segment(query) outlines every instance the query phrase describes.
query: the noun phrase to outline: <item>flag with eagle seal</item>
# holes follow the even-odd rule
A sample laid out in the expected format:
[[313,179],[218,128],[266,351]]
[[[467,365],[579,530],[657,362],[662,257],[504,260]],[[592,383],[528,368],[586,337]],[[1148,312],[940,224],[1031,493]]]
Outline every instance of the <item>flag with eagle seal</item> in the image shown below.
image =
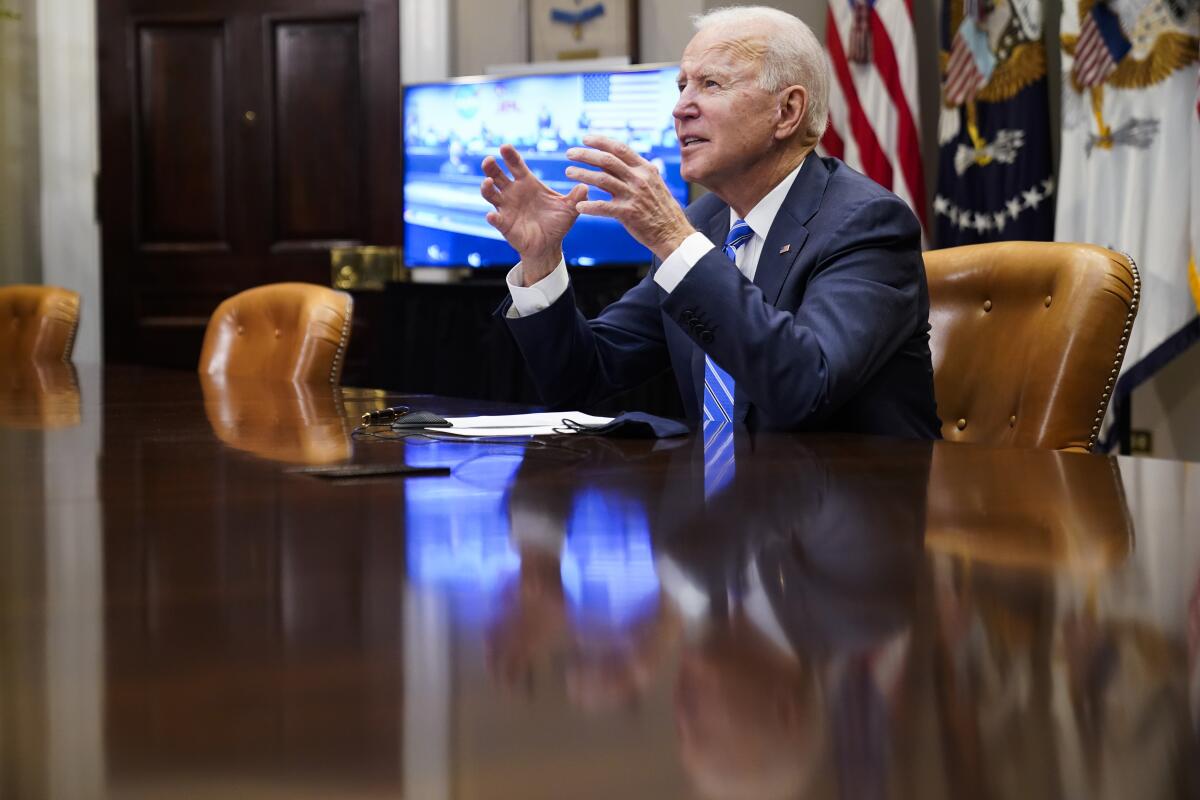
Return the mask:
[[[1055,234],[1057,240],[1089,242],[1131,255],[1141,275],[1141,303],[1109,410],[1116,419],[1133,389],[1200,338],[1200,280],[1196,271],[1200,204],[1200,127],[1196,104],[1200,0],[1065,0],[1062,14],[1063,94],[1060,183]],[[1105,446],[1114,445],[1121,432],[1106,425]]]
[[934,205],[936,242],[939,247],[1003,240],[1049,240],[1053,238],[1055,182],[1052,161],[1042,0],[944,0],[941,19],[941,106],[938,131],[939,173]]

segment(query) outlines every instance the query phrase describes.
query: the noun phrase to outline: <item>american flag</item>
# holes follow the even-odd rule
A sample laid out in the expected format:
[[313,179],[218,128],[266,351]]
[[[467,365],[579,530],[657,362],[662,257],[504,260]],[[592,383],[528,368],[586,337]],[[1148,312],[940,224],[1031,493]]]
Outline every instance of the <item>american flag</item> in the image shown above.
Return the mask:
[[943,94],[945,102],[953,106],[972,101],[978,92],[987,84],[995,65],[995,59],[988,46],[987,33],[976,23],[976,18],[967,14],[954,37],[943,83]]
[[[1056,182],[1051,156],[1051,133],[1047,77],[1043,73],[1018,88],[1000,87],[982,97],[978,82],[971,82],[970,107],[964,107],[961,89],[954,89],[956,103],[942,105],[939,122],[939,165],[932,226],[938,248],[1006,240],[1048,240],[1053,238]],[[1021,0],[1021,20],[1002,13],[952,2],[943,2],[939,17],[939,49],[946,54],[946,71],[950,68],[949,56],[961,38],[966,44],[976,43],[968,57],[978,75],[991,74],[1019,47],[1042,59],[1046,50],[1041,33],[1045,16],[1043,0]],[[988,45],[989,40],[998,43],[994,53]]]
[[590,121],[590,128],[594,130],[627,128],[660,130],[673,124],[672,113],[676,98],[667,89],[674,89],[674,85],[663,81],[658,71],[609,74],[602,73],[584,74],[582,81],[583,109]]
[[1072,72],[1076,83],[1082,88],[1089,88],[1102,84],[1114,70],[1131,48],[1131,44],[1122,33],[1118,19],[1113,12],[1101,3],[1096,3],[1082,23],[1076,47]]
[[[910,0],[878,0],[858,6],[855,0],[829,0],[826,41],[832,74],[829,125],[821,142],[822,152],[839,158],[893,192],[908,203],[926,229],[926,197],[920,147],[916,52]],[[865,24],[858,27],[869,32],[869,60],[859,64],[847,56],[854,49],[855,14],[866,14]]]

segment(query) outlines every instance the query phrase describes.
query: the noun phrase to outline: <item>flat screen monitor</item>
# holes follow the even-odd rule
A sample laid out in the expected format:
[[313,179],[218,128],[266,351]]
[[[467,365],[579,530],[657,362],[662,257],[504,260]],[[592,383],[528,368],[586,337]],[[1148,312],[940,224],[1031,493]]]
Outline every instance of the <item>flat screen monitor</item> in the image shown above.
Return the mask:
[[[678,95],[676,66],[657,65],[613,70],[534,75],[484,77],[406,86],[404,97],[404,257],[407,267],[468,267],[512,266],[519,256],[484,219],[491,206],[480,196],[481,162],[489,154],[498,157],[501,143],[516,145],[533,172],[554,189],[565,194],[574,183],[565,179],[566,149],[580,144],[584,133],[597,133],[624,141],[658,167],[675,199],[686,206],[689,188],[680,176],[680,160],[672,113]],[[581,215],[563,244],[568,263],[576,267],[649,263],[652,255],[613,219]],[[608,199],[608,194],[592,186],[589,199]]]

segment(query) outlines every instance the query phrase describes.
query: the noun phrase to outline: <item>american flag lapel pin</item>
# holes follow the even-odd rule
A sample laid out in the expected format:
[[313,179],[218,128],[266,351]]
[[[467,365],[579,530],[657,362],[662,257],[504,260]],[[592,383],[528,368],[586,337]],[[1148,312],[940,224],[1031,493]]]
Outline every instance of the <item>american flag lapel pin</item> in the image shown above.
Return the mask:
[[781,255],[788,253],[790,250],[791,245],[790,244],[786,244],[780,248],[779,253]]

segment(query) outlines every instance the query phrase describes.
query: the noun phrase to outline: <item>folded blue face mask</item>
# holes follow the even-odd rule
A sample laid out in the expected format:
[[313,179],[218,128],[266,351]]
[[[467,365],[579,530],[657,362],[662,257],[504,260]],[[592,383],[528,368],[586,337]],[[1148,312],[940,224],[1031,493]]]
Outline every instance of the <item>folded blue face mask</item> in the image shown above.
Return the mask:
[[563,427],[555,430],[561,433],[569,433],[585,435],[594,435],[618,438],[657,439],[684,436],[690,432],[686,423],[641,412],[625,412],[606,423],[597,425],[587,425],[568,419],[563,419]]

